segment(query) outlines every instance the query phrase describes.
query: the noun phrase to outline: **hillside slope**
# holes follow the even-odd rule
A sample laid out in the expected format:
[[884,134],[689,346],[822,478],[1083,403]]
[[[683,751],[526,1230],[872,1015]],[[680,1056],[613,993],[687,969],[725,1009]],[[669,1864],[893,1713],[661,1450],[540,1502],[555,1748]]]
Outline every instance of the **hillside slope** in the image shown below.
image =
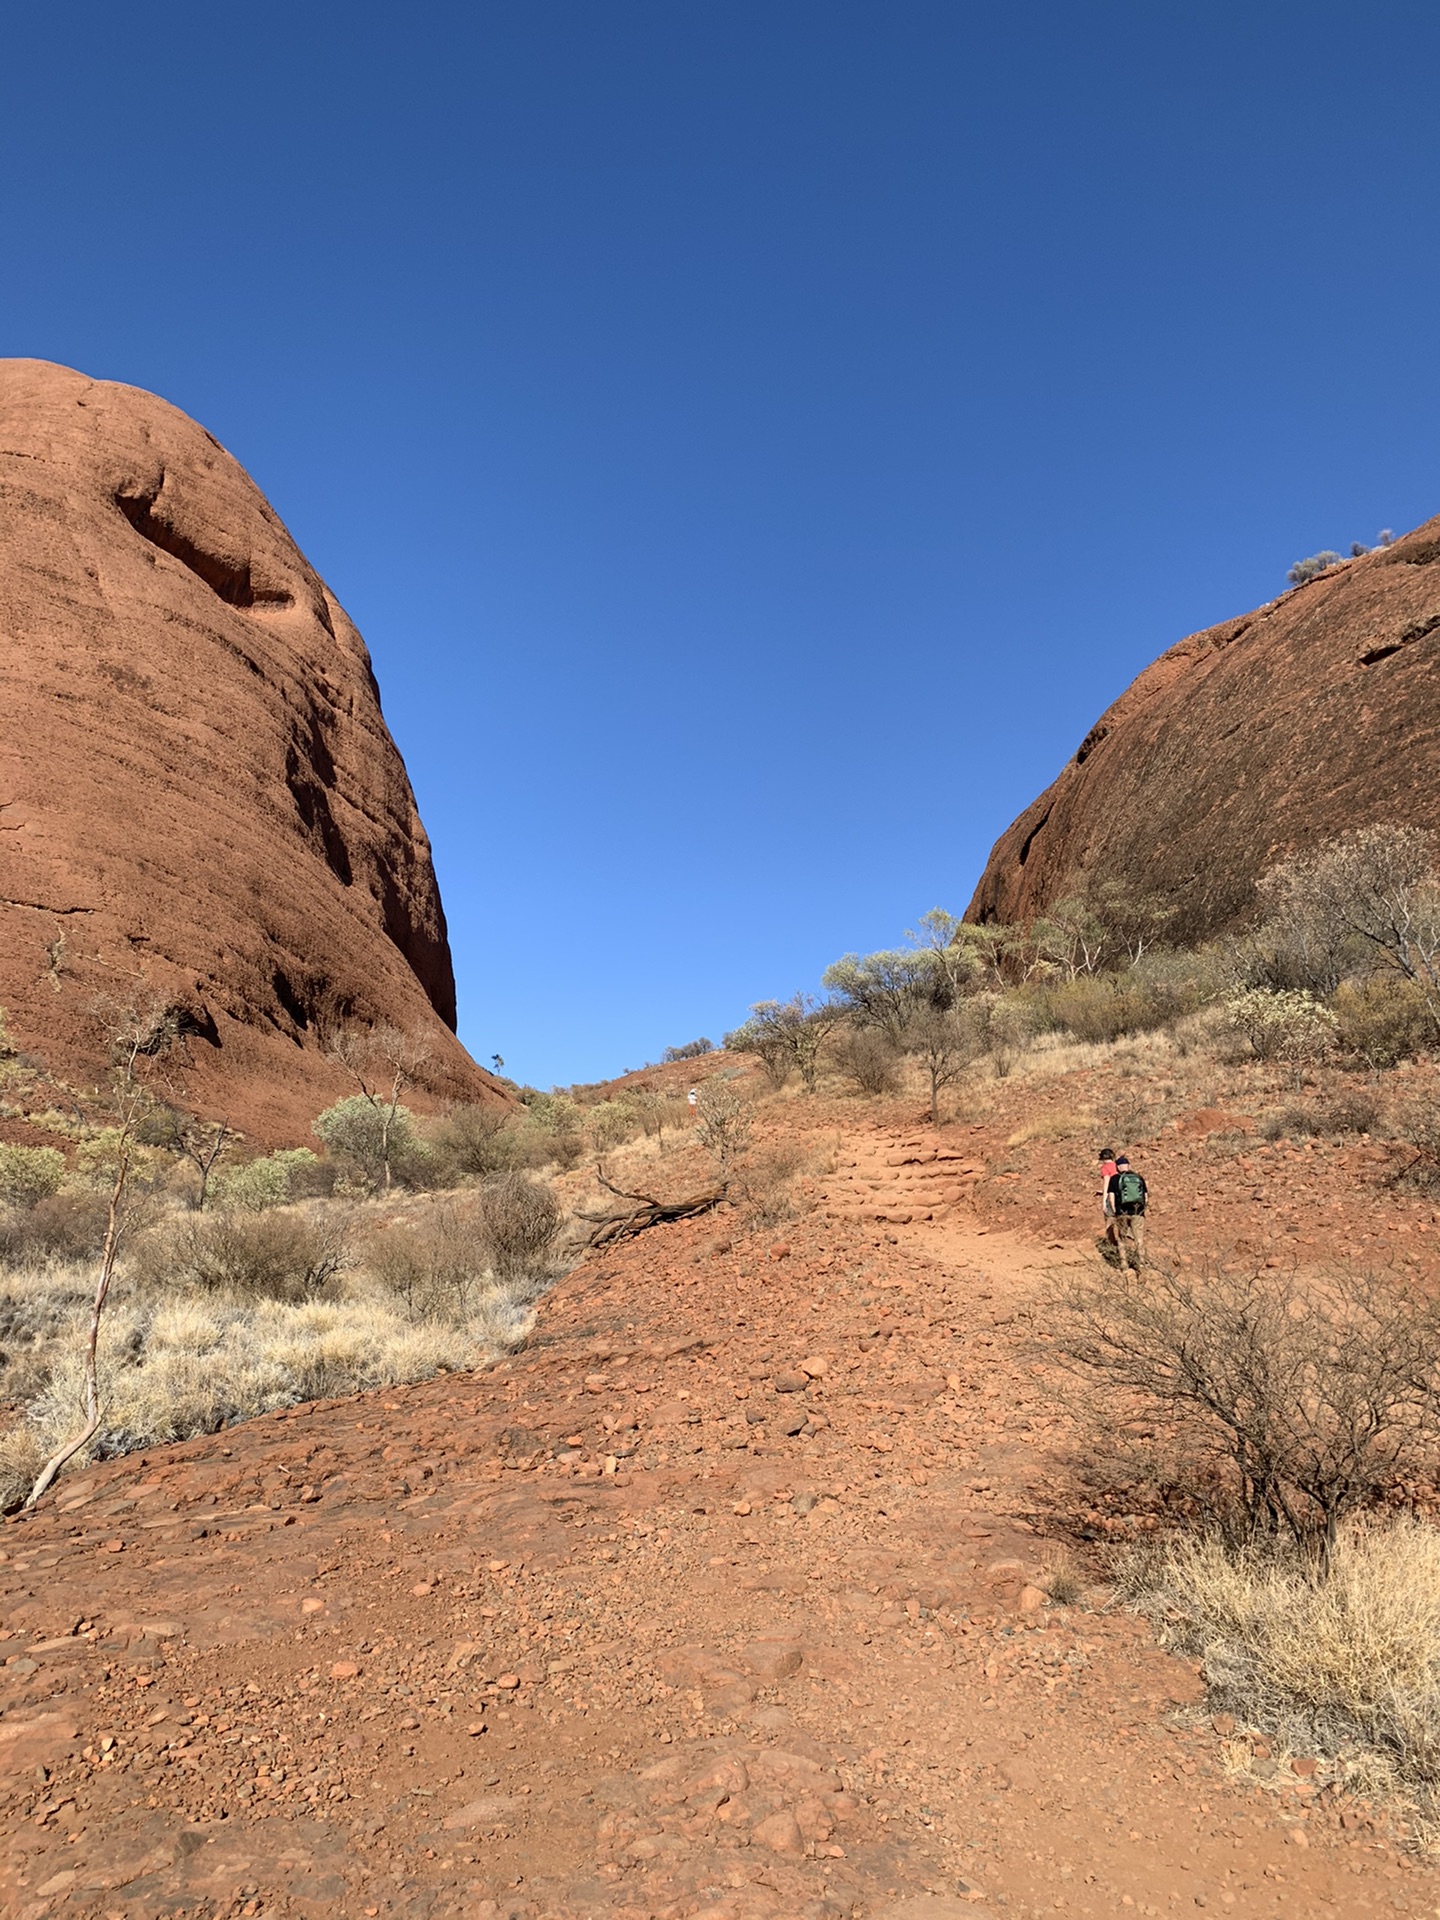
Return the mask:
[[103,1045],[90,1011],[98,995],[160,997],[187,1010],[186,1100],[264,1140],[303,1136],[315,1111],[346,1088],[316,1037],[322,1017],[393,1022],[429,1042],[431,1091],[482,1098],[490,1084],[455,1039],[455,991],[446,927],[425,831],[360,636],[244,470],[197,423],[155,396],[39,361],[11,360],[0,362],[0,989],[13,1041],[80,1084],[97,1072]]
[[1255,880],[1278,856],[1358,824],[1394,820],[1440,827],[1440,523],[1438,517],[1385,549],[1335,567],[1252,614],[1224,623],[1175,644],[1140,675],[1086,735],[1073,760],[997,841],[967,912],[970,920],[1002,924],[1029,920],[1072,890],[1086,875],[1118,878],[1134,892],[1159,892],[1181,912],[1173,931],[1182,938],[1201,938],[1233,923],[1250,904]]

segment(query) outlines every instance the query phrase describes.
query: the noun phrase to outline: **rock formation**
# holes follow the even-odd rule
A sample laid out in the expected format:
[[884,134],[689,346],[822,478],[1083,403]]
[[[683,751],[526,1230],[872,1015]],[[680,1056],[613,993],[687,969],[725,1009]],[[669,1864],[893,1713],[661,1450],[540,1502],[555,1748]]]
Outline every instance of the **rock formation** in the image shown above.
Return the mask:
[[1183,938],[1199,938],[1241,921],[1251,904],[1255,880],[1281,856],[1362,823],[1395,821],[1440,826],[1440,524],[1438,517],[1388,547],[1335,566],[1256,612],[1180,641],[1145,670],[1086,735],[1073,760],[997,841],[968,910],[970,920],[1002,924],[1029,920],[1092,876],[1117,878],[1134,892],[1160,894],[1178,910],[1173,930]]
[[246,473],[201,427],[158,397],[40,361],[0,360],[0,996],[12,1042],[76,1084],[93,1082],[104,1060],[97,999],[161,1001],[180,1010],[187,1038],[169,1073],[185,1106],[234,1122],[257,1143],[306,1138],[313,1114],[352,1086],[322,1050],[326,1022],[391,1023],[429,1045],[419,1096],[485,1098],[494,1088],[455,1039],[455,990],[445,922],[428,844],[401,757],[387,730],[364,641]]

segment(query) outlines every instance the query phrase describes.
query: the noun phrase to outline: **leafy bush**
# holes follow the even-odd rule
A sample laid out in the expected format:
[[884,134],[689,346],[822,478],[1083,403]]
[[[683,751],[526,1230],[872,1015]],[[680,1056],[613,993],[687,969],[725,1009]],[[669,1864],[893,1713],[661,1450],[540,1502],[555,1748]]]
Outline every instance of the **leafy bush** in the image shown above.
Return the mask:
[[549,1278],[562,1222],[559,1207],[549,1186],[525,1173],[514,1171],[490,1176],[478,1190],[475,1219],[478,1242],[486,1262],[498,1281],[506,1285],[536,1287]]
[[316,1118],[311,1129],[354,1184],[368,1191],[384,1186],[387,1166],[393,1175],[401,1180],[418,1175],[426,1151],[418,1138],[412,1113],[401,1104],[391,1113],[384,1103],[377,1104],[363,1094],[353,1094],[335,1103]]
[[510,1115],[504,1108],[486,1102],[453,1106],[430,1130],[430,1144],[438,1184],[449,1185],[460,1179],[480,1178],[516,1164],[517,1143]]
[[351,1263],[348,1220],[329,1209],[312,1214],[224,1210],[188,1216],[152,1232],[136,1251],[137,1276],[147,1285],[241,1298],[295,1302],[315,1298]]
[[287,1204],[307,1188],[312,1188],[320,1164],[316,1155],[306,1147],[280,1150],[217,1174],[210,1183],[217,1203],[244,1211],[256,1212]]
[[1231,1026],[1246,1038],[1259,1058],[1284,1060],[1294,1066],[1297,1077],[1304,1066],[1316,1063],[1334,1046],[1339,1022],[1334,1014],[1305,991],[1293,990],[1274,991],[1251,987],[1233,995],[1225,1002],[1224,1011]]
[[51,1147],[27,1147],[0,1143],[0,1207],[28,1207],[56,1192],[64,1180],[66,1170],[63,1154]]
[[586,1120],[586,1132],[592,1151],[602,1154],[635,1138],[642,1131],[642,1118],[633,1101],[624,1097],[596,1104],[589,1110]]

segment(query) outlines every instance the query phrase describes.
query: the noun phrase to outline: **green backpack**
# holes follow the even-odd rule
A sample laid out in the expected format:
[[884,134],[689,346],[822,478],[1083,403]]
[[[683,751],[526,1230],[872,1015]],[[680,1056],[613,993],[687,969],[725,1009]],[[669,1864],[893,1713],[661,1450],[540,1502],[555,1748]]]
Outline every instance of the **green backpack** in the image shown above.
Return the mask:
[[1117,1176],[1117,1211],[1129,1215],[1143,1213],[1146,1201],[1146,1185],[1142,1176],[1132,1170],[1125,1170]]

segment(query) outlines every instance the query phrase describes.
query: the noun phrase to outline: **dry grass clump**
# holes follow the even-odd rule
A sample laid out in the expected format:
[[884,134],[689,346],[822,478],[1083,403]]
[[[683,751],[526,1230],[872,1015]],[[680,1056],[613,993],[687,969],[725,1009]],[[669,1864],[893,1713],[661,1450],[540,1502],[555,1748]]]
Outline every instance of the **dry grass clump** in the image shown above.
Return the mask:
[[1213,1703],[1297,1751],[1314,1752],[1348,1762],[1364,1784],[1381,1784],[1386,1776],[1428,1808],[1440,1789],[1440,1531],[1413,1518],[1378,1523],[1351,1520],[1338,1532],[1325,1575],[1295,1550],[1233,1549],[1215,1535],[1172,1538],[1132,1561],[1124,1574],[1132,1601],[1154,1617],[1162,1640],[1201,1660]]
[[[131,1302],[107,1315],[101,1342],[102,1424],[90,1457],[104,1457],[217,1430],[227,1423],[327,1395],[389,1387],[474,1365],[481,1352],[467,1329],[409,1322],[392,1308],[375,1301],[252,1302],[191,1299],[148,1307]],[[48,1386],[27,1409],[26,1423],[48,1451],[75,1430],[84,1401],[83,1356],[78,1338],[58,1353]]]
[[1102,1123],[1094,1116],[1087,1113],[1062,1113],[1041,1117],[1023,1125],[1008,1137],[1005,1144],[1008,1149],[1038,1142],[1058,1142],[1073,1138],[1089,1136],[1098,1139],[1102,1130]]

